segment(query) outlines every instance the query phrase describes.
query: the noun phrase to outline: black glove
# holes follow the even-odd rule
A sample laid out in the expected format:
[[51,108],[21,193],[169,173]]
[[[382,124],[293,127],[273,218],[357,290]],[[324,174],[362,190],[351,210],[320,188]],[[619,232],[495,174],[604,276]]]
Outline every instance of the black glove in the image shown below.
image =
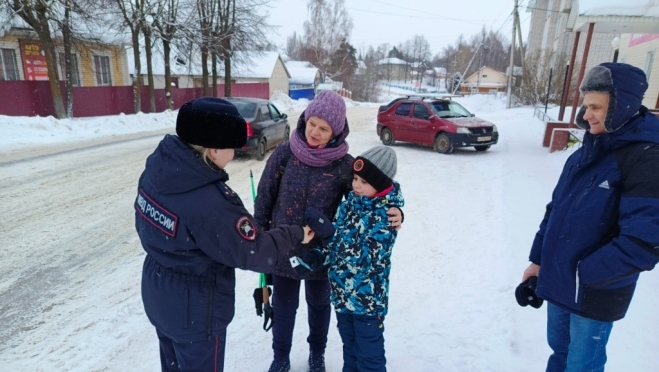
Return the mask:
[[334,234],[335,230],[331,220],[328,217],[318,210],[312,207],[308,207],[305,213],[305,222],[314,232],[322,241],[323,245],[327,245],[331,240]]
[[520,306],[524,307],[529,305],[535,308],[540,308],[543,303],[543,299],[539,298],[536,294],[537,276],[532,276],[522,283],[516,288],[515,295],[517,301]]
[[[263,288],[256,288],[253,293],[253,297],[255,302],[256,312],[257,316],[262,316],[263,314]],[[271,287],[267,287],[268,292],[270,297],[272,293]]]
[[[265,305],[264,303],[264,321],[263,328],[266,332],[270,330],[274,324],[274,311],[270,303],[266,303]],[[270,322],[269,324],[267,323]]]
[[314,250],[311,250],[304,253],[302,257],[292,256],[289,260],[294,271],[298,277],[302,277],[319,267],[321,264],[322,257],[321,254]]

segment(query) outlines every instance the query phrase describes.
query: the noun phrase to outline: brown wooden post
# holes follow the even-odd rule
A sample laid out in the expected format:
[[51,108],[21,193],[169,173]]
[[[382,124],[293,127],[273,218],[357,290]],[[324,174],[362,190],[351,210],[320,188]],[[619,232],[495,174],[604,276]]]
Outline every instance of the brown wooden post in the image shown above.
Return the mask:
[[587,37],[581,66],[575,93],[573,100],[572,111],[570,117],[570,126],[573,127],[580,95],[579,90],[581,84],[584,76],[591,42],[594,29],[594,23],[590,23],[589,25]]
[[568,69],[568,73],[565,85],[564,84],[558,120],[563,121],[564,114],[570,87],[571,80],[573,75],[576,56],[577,51],[580,37],[580,31],[577,31],[575,35],[575,39],[573,44],[573,48]]

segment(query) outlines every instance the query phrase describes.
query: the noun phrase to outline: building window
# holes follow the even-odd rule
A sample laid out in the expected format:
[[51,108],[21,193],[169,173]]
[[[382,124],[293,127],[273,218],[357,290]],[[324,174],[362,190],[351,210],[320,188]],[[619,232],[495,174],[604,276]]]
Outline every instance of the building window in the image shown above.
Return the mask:
[[483,74],[482,77],[483,78],[487,78],[488,75],[487,74]]
[[11,49],[0,49],[0,80],[19,80],[19,72],[17,63],[15,50]]
[[[79,72],[77,55],[75,53],[71,53],[71,62],[72,66],[71,77],[71,82],[73,86],[80,86],[80,76]],[[58,53],[59,64],[60,72],[60,80],[65,80],[66,74],[66,68],[65,53]]]
[[652,71],[654,55],[654,51],[648,51],[646,57],[644,68],[645,73],[648,81],[649,81],[651,72]]
[[96,80],[97,85],[103,85],[107,86],[112,85],[111,77],[110,56],[94,55],[94,64]]

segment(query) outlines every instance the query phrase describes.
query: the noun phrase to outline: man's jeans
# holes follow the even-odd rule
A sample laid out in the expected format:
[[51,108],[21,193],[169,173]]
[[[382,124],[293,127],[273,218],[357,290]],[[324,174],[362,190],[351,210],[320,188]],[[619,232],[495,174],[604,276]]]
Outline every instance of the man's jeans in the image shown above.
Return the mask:
[[548,302],[547,313],[548,317],[547,324],[547,340],[554,353],[549,357],[546,372],[602,372],[607,359],[606,354],[606,345],[614,322],[603,322],[578,316]]

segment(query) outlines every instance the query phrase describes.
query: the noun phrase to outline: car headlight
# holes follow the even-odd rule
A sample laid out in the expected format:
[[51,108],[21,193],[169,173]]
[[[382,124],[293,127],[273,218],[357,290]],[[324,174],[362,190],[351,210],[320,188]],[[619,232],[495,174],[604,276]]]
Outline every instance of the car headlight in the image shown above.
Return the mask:
[[493,132],[498,132],[497,126],[495,125],[493,125]]
[[456,132],[458,133],[462,133],[469,134],[471,133],[469,129],[464,127],[459,127]]

